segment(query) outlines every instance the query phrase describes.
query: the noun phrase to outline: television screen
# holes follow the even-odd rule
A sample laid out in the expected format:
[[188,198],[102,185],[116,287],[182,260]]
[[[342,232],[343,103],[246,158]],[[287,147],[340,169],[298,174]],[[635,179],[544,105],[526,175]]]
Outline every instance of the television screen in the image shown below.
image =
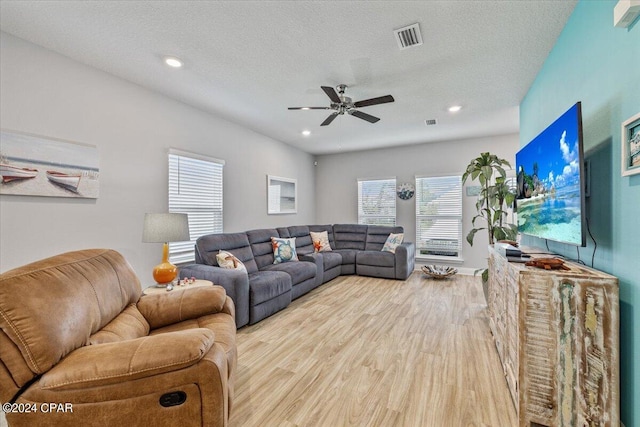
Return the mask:
[[585,199],[583,180],[584,170],[581,112],[581,104],[578,102],[556,120],[516,154],[518,231],[523,234],[584,247],[586,240],[584,231]]

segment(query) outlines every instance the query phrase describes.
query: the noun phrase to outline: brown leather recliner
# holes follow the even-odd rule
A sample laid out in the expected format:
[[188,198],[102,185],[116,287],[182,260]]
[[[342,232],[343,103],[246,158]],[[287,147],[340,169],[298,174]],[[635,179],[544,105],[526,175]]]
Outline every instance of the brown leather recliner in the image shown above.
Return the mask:
[[174,290],[166,293],[141,296],[140,282],[126,260],[117,251],[93,249],[62,254],[0,274],[0,402],[15,402],[6,417],[10,426],[227,426],[232,401],[234,378],[237,359],[234,304],[221,286]]

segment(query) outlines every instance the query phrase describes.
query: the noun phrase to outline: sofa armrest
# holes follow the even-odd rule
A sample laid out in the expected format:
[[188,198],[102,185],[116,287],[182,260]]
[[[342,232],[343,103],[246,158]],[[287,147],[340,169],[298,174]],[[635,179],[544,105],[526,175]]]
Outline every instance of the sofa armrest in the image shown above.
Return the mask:
[[144,295],[140,298],[137,304],[137,308],[147,321],[152,329],[156,329],[160,327],[199,317],[204,315],[222,312],[226,297],[225,291],[222,287],[216,286],[203,287],[180,289],[174,289],[173,291],[165,293]]
[[222,286],[225,290],[227,295],[231,298],[235,306],[235,311],[236,315],[235,319],[237,329],[249,323],[249,280],[246,272],[230,269],[224,269],[219,267],[201,264],[193,264],[180,268],[180,278],[191,277],[211,281],[216,285]]
[[415,243],[411,242],[404,242],[396,248],[395,255],[396,274],[396,279],[406,280],[412,273],[415,267]]
[[214,332],[205,328],[196,328],[187,330],[171,332],[118,342],[81,347],[71,353],[40,378],[39,384],[42,389],[62,390],[79,389],[116,384],[178,370],[196,364],[211,349],[215,340]]
[[298,257],[300,261],[306,261],[314,263],[316,266],[316,285],[318,286],[322,284],[323,282],[324,266],[324,262],[322,254],[317,252],[313,252],[308,254],[300,255]]

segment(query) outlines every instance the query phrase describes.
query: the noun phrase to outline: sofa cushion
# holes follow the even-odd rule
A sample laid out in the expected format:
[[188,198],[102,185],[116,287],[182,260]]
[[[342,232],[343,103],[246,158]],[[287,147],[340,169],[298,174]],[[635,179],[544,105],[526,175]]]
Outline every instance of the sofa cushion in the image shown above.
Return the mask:
[[284,238],[272,237],[271,239],[274,257],[274,264],[276,264],[293,261],[298,261],[298,258],[296,250],[296,238]]
[[246,232],[251,248],[256,265],[258,270],[262,270],[265,266],[273,264],[274,260],[273,248],[271,241],[271,237],[280,237],[276,229],[257,229],[255,230],[251,230]]
[[366,239],[366,245],[365,250],[381,251],[390,233],[396,234],[404,232],[403,227],[399,226],[392,227],[388,226],[382,226],[370,225],[367,230]]
[[357,253],[356,258],[356,263],[359,265],[366,265],[382,267],[395,267],[395,255],[389,252],[375,251],[363,251]]
[[322,252],[323,262],[323,267],[324,271],[331,270],[329,269],[342,265],[342,254],[335,252]]
[[197,239],[195,247],[196,249],[196,262],[214,266],[220,266],[217,261],[217,256],[220,250],[226,251],[232,254],[240,260],[245,266],[249,273],[257,271],[258,267],[255,262],[251,246],[248,237],[246,233],[224,233],[222,234],[211,234],[203,236]]
[[365,247],[367,235],[367,225],[357,224],[334,224],[334,231],[335,247],[338,249],[348,249],[365,250]]
[[350,249],[337,249],[332,252],[338,254],[340,254],[342,259],[341,263],[343,264],[341,265],[350,264],[355,264],[356,260],[356,255],[359,251],[360,250]]
[[[215,342],[215,333],[205,327],[157,335],[141,337],[136,339],[93,346],[86,346],[76,350],[42,376],[40,383],[41,389],[67,390],[109,385],[152,376],[180,369],[194,364],[206,354]],[[94,360],[107,360],[110,362],[97,364]]]
[[390,233],[388,237],[383,246],[381,250],[385,252],[395,253],[396,249],[402,242],[404,237],[404,233],[397,233],[399,234]]
[[132,339],[139,338],[148,335],[150,330],[150,325],[140,312],[135,304],[131,304],[113,320],[99,331],[90,337],[88,344],[93,345]]
[[250,300],[250,305],[253,306],[279,296],[291,290],[292,286],[291,276],[283,271],[260,271],[249,275],[250,291],[249,290]]
[[292,262],[277,264],[265,267],[264,271],[279,271],[287,273],[291,276],[292,285],[294,286],[304,281],[316,276],[317,269],[314,263],[306,261],[299,261],[297,262]]

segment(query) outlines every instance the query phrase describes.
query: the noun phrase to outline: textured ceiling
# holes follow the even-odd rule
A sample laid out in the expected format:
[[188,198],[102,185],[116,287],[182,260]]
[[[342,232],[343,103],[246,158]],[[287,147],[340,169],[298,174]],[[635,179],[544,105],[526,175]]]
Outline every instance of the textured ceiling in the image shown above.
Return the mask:
[[[504,134],[518,131],[518,106],[559,35],[577,1],[364,1],[161,1],[4,1],[0,2],[0,26],[1,30],[234,122],[275,139],[316,154]],[[320,127],[328,111],[288,111],[289,106],[329,106],[329,100],[319,86],[335,86],[342,83],[350,86],[346,94],[357,100],[392,94],[396,102],[361,109],[382,119],[375,125],[348,115],[338,117],[330,126]],[[392,30],[419,22],[425,44],[400,52]],[[162,65],[163,55],[176,55],[186,63],[179,71]],[[455,103],[465,108],[453,115],[446,108]],[[437,126],[425,126],[425,119],[437,119]],[[307,138],[300,134],[305,128],[312,132]]]

